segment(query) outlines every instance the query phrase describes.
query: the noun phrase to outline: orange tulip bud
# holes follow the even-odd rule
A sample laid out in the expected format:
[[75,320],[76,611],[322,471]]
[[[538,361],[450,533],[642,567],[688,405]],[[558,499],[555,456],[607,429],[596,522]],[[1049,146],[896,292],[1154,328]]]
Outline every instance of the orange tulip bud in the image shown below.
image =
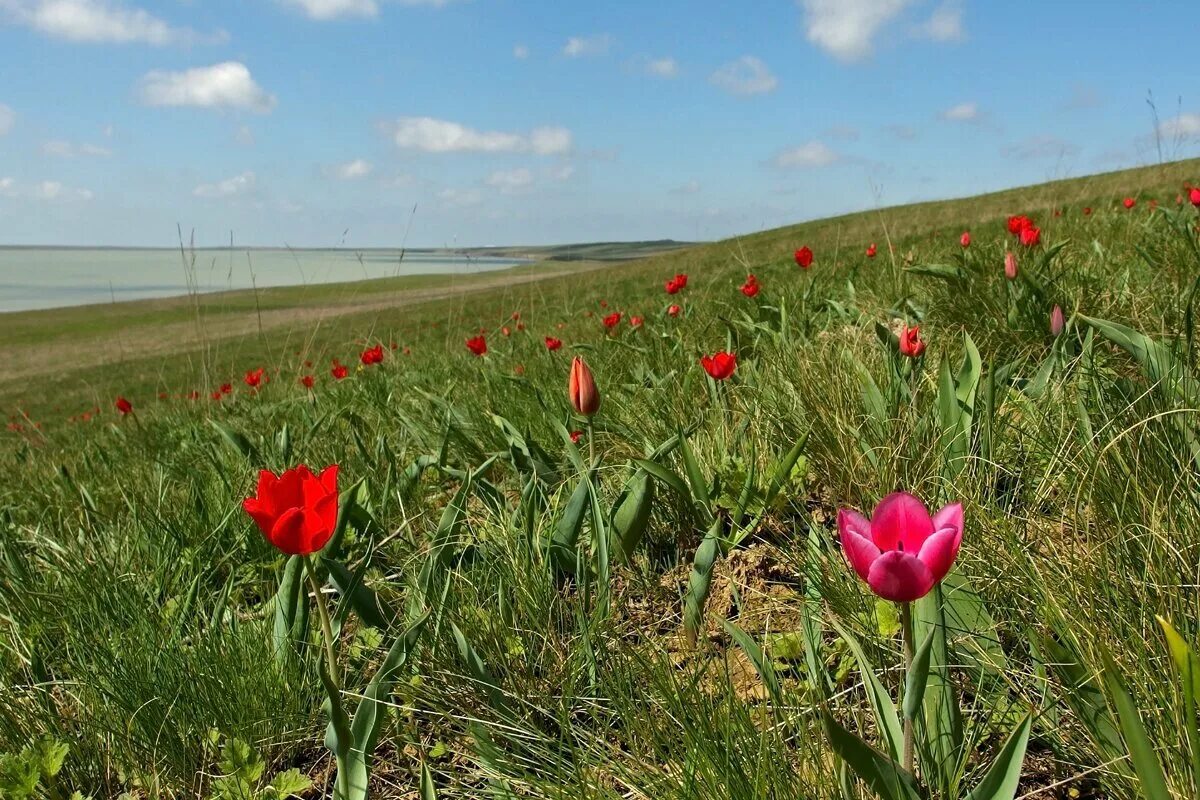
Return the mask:
[[573,360],[570,373],[568,391],[570,401],[574,409],[582,415],[589,416],[596,414],[600,407],[601,398],[590,370],[582,358],[576,356]]

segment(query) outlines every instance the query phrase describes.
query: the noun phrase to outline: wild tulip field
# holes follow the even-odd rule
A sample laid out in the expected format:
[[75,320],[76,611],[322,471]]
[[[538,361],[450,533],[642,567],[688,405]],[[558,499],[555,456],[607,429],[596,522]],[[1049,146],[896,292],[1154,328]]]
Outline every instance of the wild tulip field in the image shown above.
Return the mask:
[[52,358],[44,377],[0,386],[9,417],[0,453],[0,797],[9,798],[796,798],[1195,798],[1200,792],[1200,400],[1195,333],[1200,262],[1200,162],[1193,161],[808,223],[586,272],[278,330],[99,365]]

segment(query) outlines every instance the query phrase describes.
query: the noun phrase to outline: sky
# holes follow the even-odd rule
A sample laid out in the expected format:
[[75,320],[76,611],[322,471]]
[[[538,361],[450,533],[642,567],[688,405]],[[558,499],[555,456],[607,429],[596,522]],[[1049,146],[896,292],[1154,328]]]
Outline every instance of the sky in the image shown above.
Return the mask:
[[711,240],[860,209],[984,191],[1158,162],[1200,153],[1200,63],[1193,34],[1200,28],[1200,4],[1192,0],[989,1],[979,0],[618,0],[609,3],[503,0],[0,0],[0,244],[177,246],[180,233],[199,244],[311,247],[465,246],[652,239]]

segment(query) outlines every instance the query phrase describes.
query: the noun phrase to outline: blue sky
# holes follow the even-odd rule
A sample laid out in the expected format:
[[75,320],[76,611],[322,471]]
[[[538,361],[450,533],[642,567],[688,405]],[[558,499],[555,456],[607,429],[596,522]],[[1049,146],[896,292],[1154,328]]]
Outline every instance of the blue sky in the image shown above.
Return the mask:
[[625,1],[606,4],[511,0],[0,0],[0,243],[174,245],[178,224],[199,243],[351,247],[472,245],[656,238],[712,239],[871,206],[958,195],[1154,162],[1158,158],[1147,92],[1156,98],[1167,157],[1200,155],[1200,66],[1193,34],[1200,28],[1200,2],[991,2],[976,0]]

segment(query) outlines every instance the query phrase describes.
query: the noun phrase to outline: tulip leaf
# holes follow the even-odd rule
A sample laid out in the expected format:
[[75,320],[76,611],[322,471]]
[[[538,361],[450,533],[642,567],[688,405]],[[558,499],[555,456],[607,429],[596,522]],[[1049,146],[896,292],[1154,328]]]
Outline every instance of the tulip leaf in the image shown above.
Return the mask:
[[359,569],[353,573],[342,563],[331,558],[321,557],[321,563],[328,571],[330,579],[349,607],[353,609],[364,623],[380,630],[386,630],[390,623],[390,614],[385,610],[376,592],[366,585],[363,579],[366,567],[370,559],[365,559]]
[[958,702],[957,690],[950,677],[951,659],[947,628],[943,587],[939,585],[915,604],[914,629],[917,640],[922,642],[932,629],[934,638],[931,644],[930,663],[924,699],[924,713],[916,718],[918,735],[930,762],[926,766],[927,781],[936,784],[943,794],[951,794],[959,775],[959,765],[965,754],[961,752],[961,745],[964,740],[962,716]]
[[712,571],[721,552],[721,519],[718,517],[713,519],[695,555],[684,598],[684,625],[687,638],[690,644],[695,645],[703,625],[704,608],[711,588]]
[[906,673],[902,707],[903,718],[910,721],[915,720],[921,711],[928,679],[931,653],[936,630],[931,628],[917,649]]
[[431,774],[427,764],[423,761],[421,765],[420,784],[420,800],[438,800],[438,793]]
[[309,605],[305,582],[303,557],[298,555],[288,557],[279,587],[274,599],[274,617],[273,640],[277,659],[287,657],[296,652],[307,640]]
[[925,796],[913,776],[901,767],[898,762],[870,746],[859,737],[838,723],[828,711],[821,711],[827,738],[832,748],[870,789],[883,800],[922,800]]
[[1167,642],[1168,647],[1179,674],[1184,705],[1184,720],[1191,747],[1191,754],[1193,780],[1200,782],[1200,720],[1197,716],[1197,703],[1200,698],[1200,661],[1185,640],[1165,618],[1156,616]]
[[940,264],[919,264],[903,268],[905,273],[933,277],[953,282],[965,280],[966,276],[962,269],[958,265]]
[[708,520],[712,515],[710,504],[711,498],[708,485],[693,451],[686,439],[682,439],[680,448],[685,468],[685,473],[691,488],[692,498],[697,508],[702,510]]
[[1113,767],[1124,774],[1128,773],[1121,758],[1126,754],[1119,730],[1102,693],[1096,684],[1095,675],[1083,666],[1075,653],[1052,635],[1047,635],[1041,643],[1047,666],[1055,673],[1064,689],[1061,694],[1076,719],[1080,721],[1089,734],[1103,758],[1114,763]]
[[868,702],[874,714],[878,730],[886,745],[885,752],[896,762],[900,762],[903,744],[903,728],[894,703],[874,672],[873,668],[858,640],[834,618],[830,622],[849,648],[859,667]]
[[1172,795],[1167,786],[1161,763],[1150,740],[1139,713],[1120,676],[1116,666],[1106,651],[1102,656],[1104,665],[1103,677],[1105,685],[1114,707],[1121,732],[1128,749],[1129,757],[1143,794],[1147,800],[1171,800]]
[[722,618],[722,624],[726,631],[750,661],[766,688],[772,703],[779,708],[783,706],[782,689],[777,675],[772,660],[764,655],[763,650],[753,638],[748,633],[732,622]]
[[226,445],[252,463],[258,463],[259,460],[256,449],[246,436],[241,433],[214,419],[208,419],[209,423],[217,432]]
[[578,539],[590,506],[592,473],[588,472],[580,478],[568,501],[563,513],[556,525],[549,547],[550,558],[558,570],[567,573],[574,573],[576,568]]
[[635,459],[633,463],[639,468],[644,470],[650,475],[686,499],[691,497],[687,485],[679,475],[668,467],[663,466],[656,461],[641,459]]
[[1032,714],[1027,714],[1024,719],[1012,733],[979,783],[967,795],[965,800],[1013,800],[1018,789],[1025,754],[1033,720]]
[[654,500],[654,484],[648,472],[643,469],[637,469],[627,482],[623,491],[614,505],[611,527],[618,560],[625,563],[630,560],[645,534],[649,522]]
[[493,708],[498,711],[504,711],[507,706],[498,684],[477,652],[456,624],[451,621],[451,630],[459,653],[467,668],[468,676],[483,687]]
[[1078,315],[1080,320],[1129,353],[1140,365],[1148,378],[1163,392],[1172,393],[1193,408],[1200,404],[1200,389],[1195,378],[1189,374],[1184,365],[1169,347],[1133,329],[1119,323]]

